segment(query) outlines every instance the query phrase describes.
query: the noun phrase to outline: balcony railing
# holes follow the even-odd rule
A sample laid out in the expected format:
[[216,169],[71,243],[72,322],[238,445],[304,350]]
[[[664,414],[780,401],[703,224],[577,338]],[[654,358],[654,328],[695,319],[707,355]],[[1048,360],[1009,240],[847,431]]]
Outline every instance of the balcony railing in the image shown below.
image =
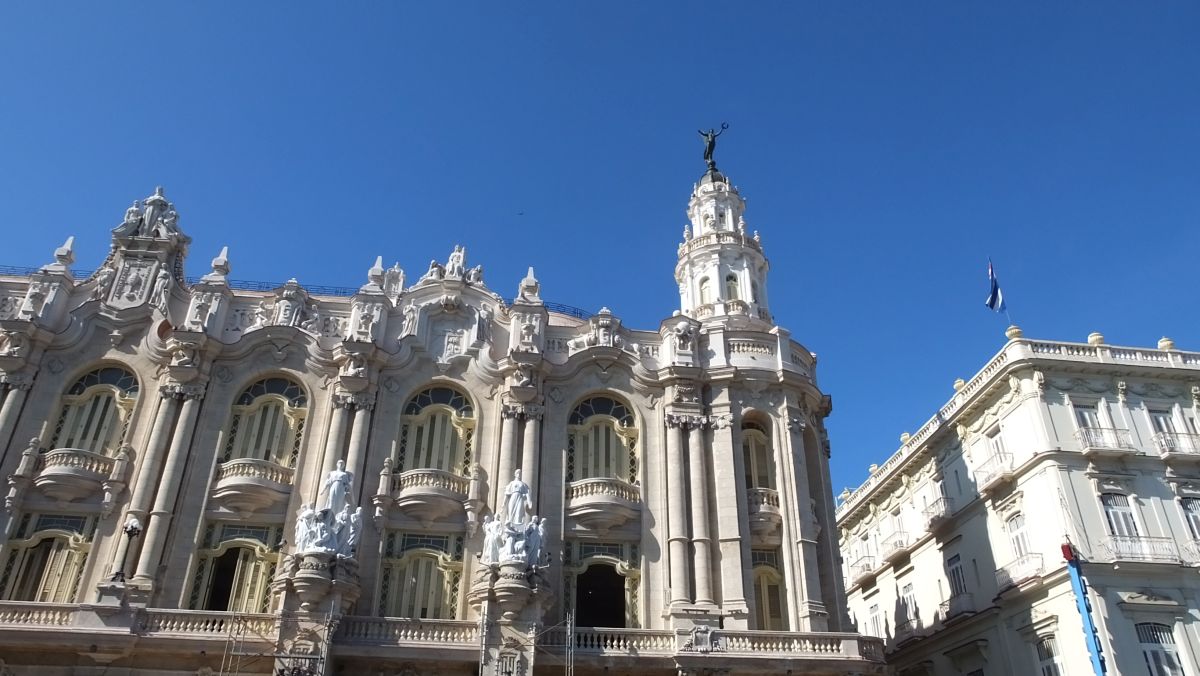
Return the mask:
[[882,553],[882,557],[885,561],[889,562],[906,553],[912,542],[908,534],[902,531],[895,531],[881,538],[880,545]]
[[1179,455],[1193,457],[1200,459],[1200,435],[1169,432],[1158,432],[1152,438],[1158,451],[1164,458],[1174,455]]
[[895,636],[895,641],[899,643],[919,637],[923,628],[919,619],[907,619],[900,622],[896,625]]
[[1184,562],[1193,565],[1200,564],[1200,539],[1193,539],[1183,545],[1183,554]]
[[459,648],[474,649],[478,647],[479,635],[479,625],[477,621],[454,620],[381,618],[377,617],[343,617],[338,624],[335,641],[354,644],[387,645],[433,644],[448,648]]
[[998,589],[1002,591],[1007,588],[1041,575],[1044,570],[1043,558],[1041,554],[1026,554],[994,571]]
[[989,487],[994,483],[1005,479],[1011,476],[1013,468],[1013,455],[1008,452],[998,452],[983,462],[976,471],[978,486],[981,491]]
[[949,519],[953,511],[953,503],[951,499],[947,497],[940,497],[923,510],[923,515],[928,529],[932,529]]
[[875,561],[874,557],[868,556],[862,556],[855,560],[850,567],[850,576],[852,583],[856,584],[868,577],[875,571]]
[[1129,430],[1110,428],[1097,428],[1085,427],[1077,430],[1075,434],[1081,449],[1085,453],[1109,453],[1126,454],[1137,453],[1138,449],[1134,444]]
[[947,601],[942,602],[939,607],[939,611],[942,618],[947,621],[965,614],[975,613],[975,606],[972,594],[964,592],[950,597]]
[[1100,542],[1100,550],[1108,555],[1112,561],[1126,561],[1172,563],[1181,563],[1178,545],[1173,538],[1161,537],[1122,536],[1109,536]]

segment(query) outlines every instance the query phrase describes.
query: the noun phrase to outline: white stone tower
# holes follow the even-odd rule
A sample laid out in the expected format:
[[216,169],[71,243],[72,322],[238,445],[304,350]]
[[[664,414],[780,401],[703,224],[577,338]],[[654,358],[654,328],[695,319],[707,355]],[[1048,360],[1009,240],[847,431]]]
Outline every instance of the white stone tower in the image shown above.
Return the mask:
[[694,188],[688,207],[689,224],[684,231],[684,242],[679,245],[675,277],[679,286],[682,313],[701,321],[742,317],[770,324],[766,282],[768,263],[763,253],[758,233],[748,234],[744,217],[745,201],[726,176],[718,171],[714,162],[710,162],[709,168]]

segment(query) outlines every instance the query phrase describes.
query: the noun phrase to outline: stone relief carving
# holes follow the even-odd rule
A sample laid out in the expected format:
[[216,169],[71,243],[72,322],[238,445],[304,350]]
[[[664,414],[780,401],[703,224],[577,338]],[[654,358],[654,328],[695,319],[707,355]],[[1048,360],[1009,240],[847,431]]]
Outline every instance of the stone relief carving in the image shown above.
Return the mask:
[[625,342],[619,334],[621,325],[619,319],[615,318],[609,308],[603,307],[596,316],[589,320],[590,329],[589,333],[571,340],[569,344],[573,350],[580,350],[597,346],[622,348]]
[[382,303],[372,303],[356,301],[352,312],[355,317],[353,335],[355,340],[370,342],[375,339],[377,329],[383,309]]
[[534,313],[516,313],[515,318],[515,323],[518,328],[518,343],[514,349],[521,352],[540,353],[542,323],[540,314]]
[[385,272],[383,286],[385,294],[394,304],[401,294],[404,286],[404,273],[397,263]]
[[165,267],[161,267],[158,272],[150,296],[150,304],[161,312],[165,314],[167,310],[167,305],[169,298],[171,274]]
[[339,460],[335,469],[329,472],[322,485],[322,493],[325,497],[324,505],[319,510],[308,504],[302,505],[298,514],[295,527],[295,553],[302,554],[316,552],[336,553],[340,557],[352,557],[361,532],[362,508],[353,508],[349,499],[353,482],[352,474],[346,471],[344,461]]
[[215,301],[215,295],[210,292],[201,292],[192,294],[185,322],[186,330],[191,331],[202,332],[206,330],[211,310]]
[[136,200],[131,207],[127,209],[122,224],[112,231],[116,237],[145,237],[157,239],[168,239],[181,234],[178,228],[178,214],[173,204],[165,199],[162,187],[158,187],[153,195],[145,199],[144,203]]
[[20,302],[17,297],[6,295],[0,295],[0,319],[8,319],[16,315],[20,306]]
[[113,283],[116,273],[112,268],[106,266],[98,270],[95,275],[94,285],[89,297],[92,300],[105,300],[107,297]]
[[11,357],[22,357],[26,356],[28,344],[28,338],[21,332],[13,330],[4,330],[0,332],[0,356]]
[[28,288],[16,317],[19,319],[30,321],[40,317],[48,296],[51,290],[50,285],[44,282],[34,282]]

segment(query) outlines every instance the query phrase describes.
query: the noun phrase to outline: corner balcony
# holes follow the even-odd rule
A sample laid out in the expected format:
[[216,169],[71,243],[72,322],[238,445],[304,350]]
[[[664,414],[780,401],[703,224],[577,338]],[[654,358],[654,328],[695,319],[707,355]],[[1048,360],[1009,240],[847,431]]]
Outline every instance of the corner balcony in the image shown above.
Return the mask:
[[99,491],[112,470],[115,459],[81,449],[73,448],[61,448],[47,452],[38,459],[38,471],[34,480],[34,485],[50,498],[66,502],[87,497]]
[[1139,450],[1134,444],[1129,430],[1110,428],[1085,428],[1077,429],[1075,436],[1080,446],[1081,452],[1088,457],[1122,457],[1140,454]]
[[612,529],[621,527],[631,521],[640,517],[641,509],[640,494],[638,488],[620,479],[608,477],[601,477],[572,481],[566,488],[565,492],[567,517],[579,526],[602,534]]
[[976,478],[979,492],[983,494],[995,489],[1012,478],[1013,474],[1013,455],[1008,452],[998,452],[990,457],[979,466],[976,471]]
[[782,516],[780,508],[779,494],[776,490],[767,488],[752,488],[747,491],[747,500],[749,516],[749,524],[753,535],[761,537],[775,533],[782,521]]
[[850,579],[852,584],[857,585],[862,583],[873,575],[876,568],[874,557],[868,556],[864,556],[855,560],[850,567]]
[[923,516],[925,521],[926,529],[931,532],[950,522],[953,511],[953,503],[951,499],[947,497],[941,497],[933,502],[923,510]]
[[1041,554],[1026,554],[994,571],[998,590],[1003,591],[1011,587],[1019,587],[1028,582],[1039,580],[1044,570],[1043,558]]
[[1192,565],[1200,564],[1200,539],[1193,539],[1184,544],[1182,550],[1184,563]]
[[1165,432],[1158,432],[1151,438],[1162,460],[1172,460],[1200,462],[1200,435],[1192,434]]
[[212,498],[219,506],[238,512],[253,512],[266,509],[285,501],[291,495],[294,470],[266,460],[251,458],[241,458],[227,461],[218,465],[213,483]]
[[909,551],[909,547],[913,544],[913,539],[905,532],[899,531],[895,531],[881,538],[880,543],[880,547],[882,554],[882,558],[885,563],[891,563],[900,558]]
[[1102,555],[1114,562],[1139,562],[1180,564],[1181,560],[1179,549],[1174,539],[1165,537],[1119,536],[1110,536],[1105,538],[1100,542],[1099,551]]
[[426,524],[454,515],[462,515],[466,512],[464,504],[468,497],[470,480],[466,477],[442,470],[425,468],[409,470],[393,476],[392,489],[396,507],[408,515]]
[[939,607],[939,614],[945,623],[949,623],[973,614],[976,610],[972,594],[964,592],[950,597],[947,601],[942,602]]

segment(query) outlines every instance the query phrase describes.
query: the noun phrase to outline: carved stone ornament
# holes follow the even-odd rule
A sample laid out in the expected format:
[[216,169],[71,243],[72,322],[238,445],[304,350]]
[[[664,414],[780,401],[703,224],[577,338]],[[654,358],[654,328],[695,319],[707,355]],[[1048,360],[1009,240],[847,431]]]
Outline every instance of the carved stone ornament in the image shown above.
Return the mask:
[[725,414],[712,415],[708,417],[708,423],[712,430],[722,430],[730,428],[733,422],[733,415],[729,413],[723,413]]
[[676,403],[698,403],[699,399],[699,392],[696,384],[692,381],[681,380],[675,384],[673,400]]
[[807,428],[808,422],[805,416],[797,412],[789,411],[786,421],[789,431],[794,434],[802,434]]
[[173,204],[167,201],[161,186],[156,189],[154,194],[143,201],[135,201],[131,207],[127,209],[122,223],[112,230],[114,236],[122,238],[136,237],[158,239],[173,239],[181,236],[178,226],[178,214]]

